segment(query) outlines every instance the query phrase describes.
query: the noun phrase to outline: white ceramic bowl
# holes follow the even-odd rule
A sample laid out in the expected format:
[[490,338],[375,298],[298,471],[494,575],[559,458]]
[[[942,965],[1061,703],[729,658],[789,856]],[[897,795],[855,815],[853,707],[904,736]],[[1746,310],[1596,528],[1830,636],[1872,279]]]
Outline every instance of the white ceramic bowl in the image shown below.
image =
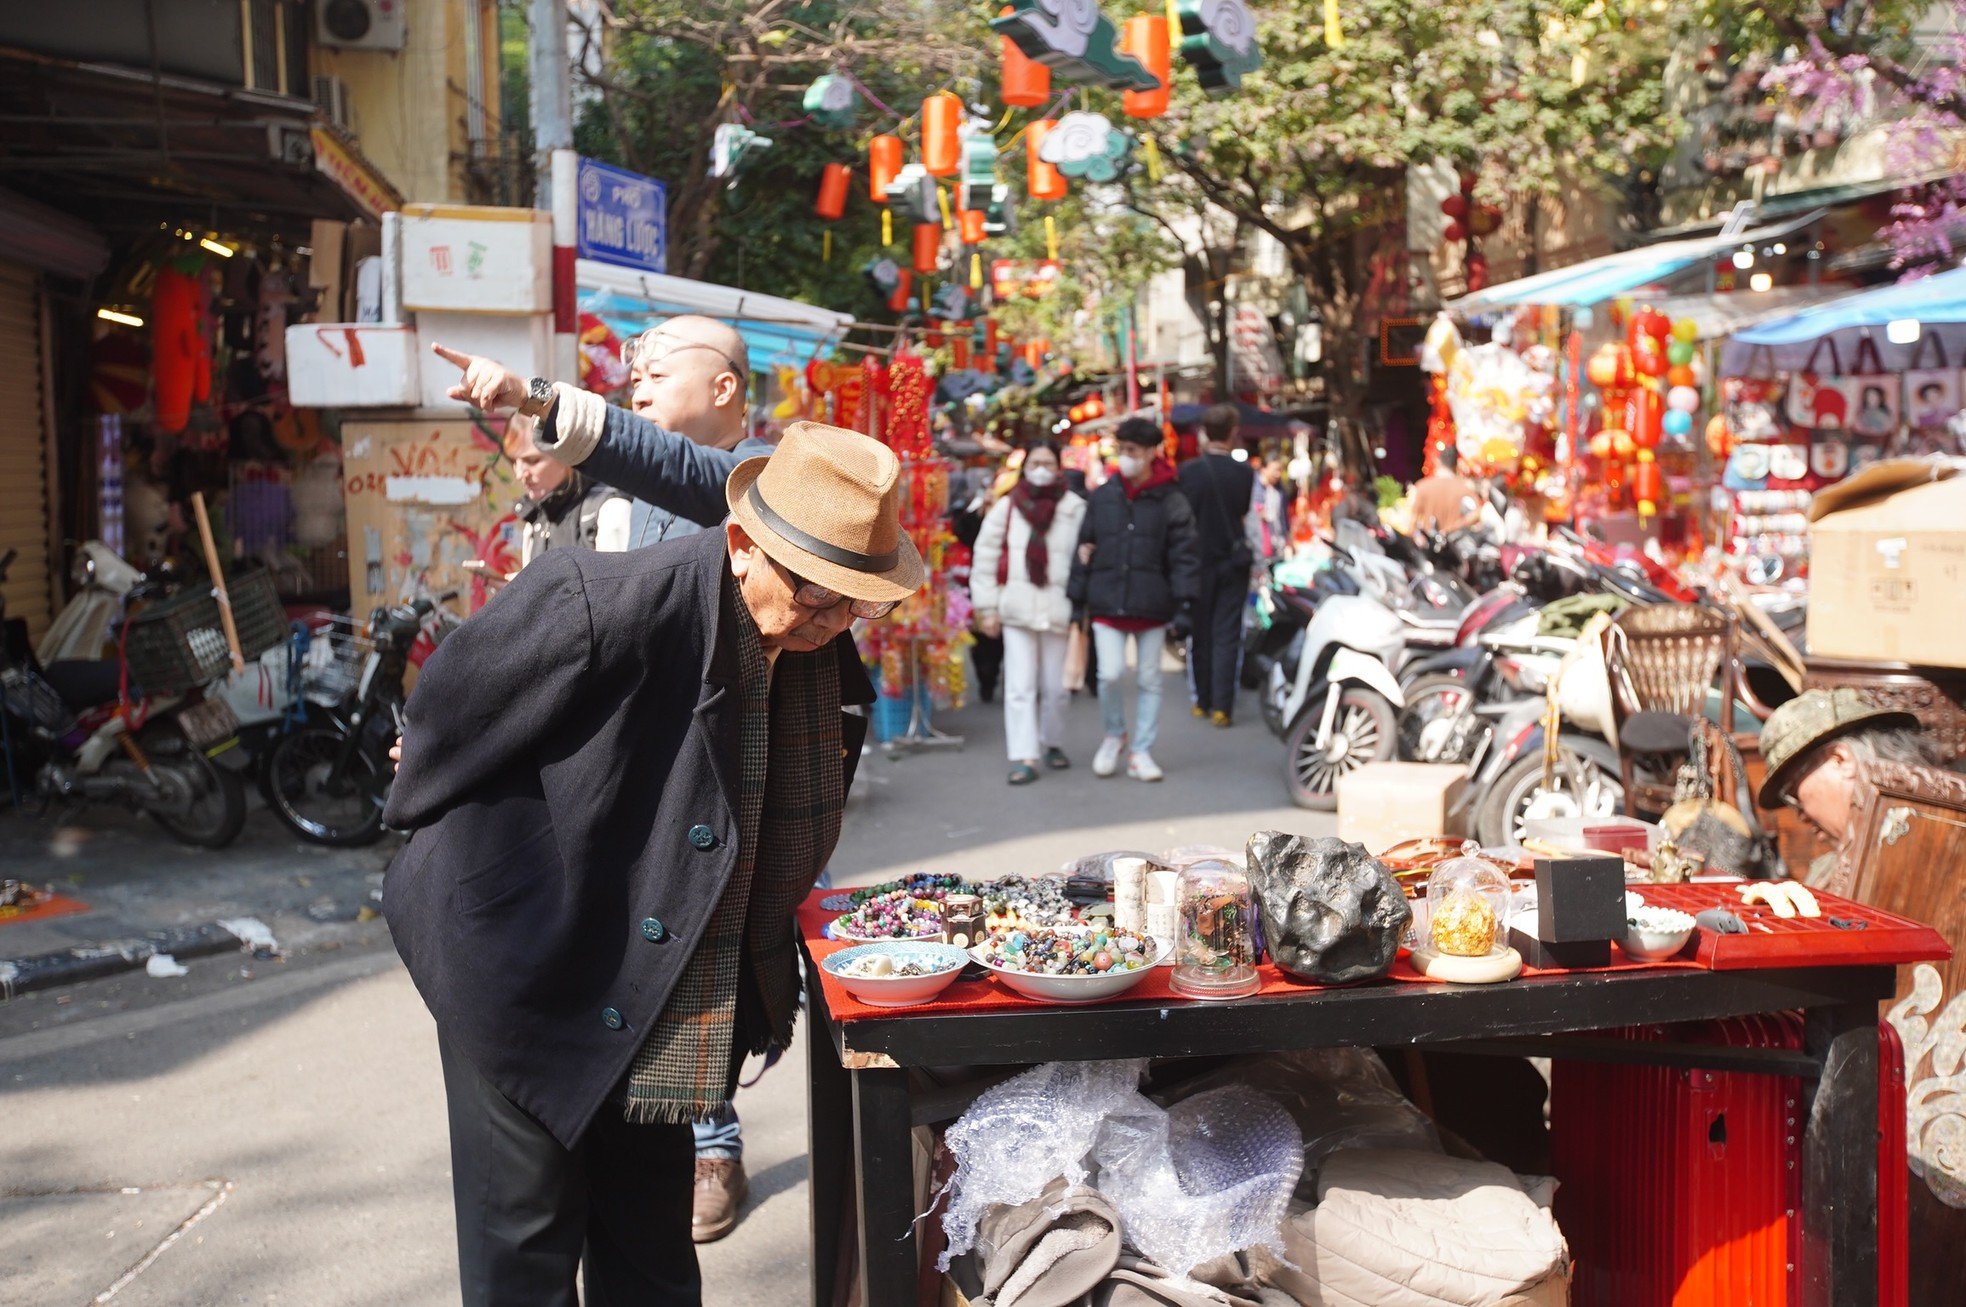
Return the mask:
[[[913,941],[888,941],[855,946],[822,958],[820,966],[865,1005],[884,1007],[904,1007],[932,1001],[953,982],[970,960],[963,950],[937,942]],[[882,956],[897,964],[906,961],[929,961],[936,969],[925,976],[862,977],[846,974],[842,969],[858,959]]]
[[1155,952],[1149,963],[1133,970],[1091,975],[1051,975],[1037,974],[1008,967],[987,956],[981,946],[971,949],[970,956],[998,977],[1013,990],[1027,997],[1057,1004],[1079,1004],[1097,1002],[1113,997],[1135,986],[1158,966],[1171,951],[1165,943],[1152,936],[1146,936],[1155,946]]
[[1661,961],[1672,957],[1682,949],[1696,927],[1695,919],[1686,913],[1664,907],[1642,906],[1628,913],[1627,931],[1622,944],[1625,953],[1636,961]]

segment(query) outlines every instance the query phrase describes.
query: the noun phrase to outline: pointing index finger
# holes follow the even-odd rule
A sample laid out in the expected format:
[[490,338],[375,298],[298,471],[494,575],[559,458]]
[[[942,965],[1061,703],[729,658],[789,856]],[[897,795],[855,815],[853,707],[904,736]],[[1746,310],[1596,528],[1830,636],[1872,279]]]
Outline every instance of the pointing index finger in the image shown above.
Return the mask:
[[461,368],[468,368],[472,360],[472,356],[446,347],[440,343],[433,341],[431,346],[434,353],[452,364]]

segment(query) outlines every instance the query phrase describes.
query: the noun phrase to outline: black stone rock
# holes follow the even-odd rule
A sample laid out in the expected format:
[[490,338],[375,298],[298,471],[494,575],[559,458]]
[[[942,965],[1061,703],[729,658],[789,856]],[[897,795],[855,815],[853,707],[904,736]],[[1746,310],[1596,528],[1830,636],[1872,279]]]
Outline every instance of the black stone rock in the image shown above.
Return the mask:
[[1363,846],[1327,837],[1312,839],[1280,832],[1259,832],[1250,838],[1246,850],[1252,885],[1261,904],[1265,938],[1273,961],[1292,976],[1324,984],[1342,984],[1378,977],[1390,969],[1413,914],[1402,891],[1389,872]]

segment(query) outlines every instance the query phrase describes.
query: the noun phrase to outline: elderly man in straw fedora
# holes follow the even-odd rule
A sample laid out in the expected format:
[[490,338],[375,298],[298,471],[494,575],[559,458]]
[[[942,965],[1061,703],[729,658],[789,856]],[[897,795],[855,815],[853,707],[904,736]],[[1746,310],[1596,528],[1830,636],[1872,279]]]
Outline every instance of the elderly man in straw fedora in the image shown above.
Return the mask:
[[[591,1303],[696,1304],[701,1292],[690,1228],[693,1147],[689,1125],[727,1104],[743,1056],[788,1044],[799,999],[793,912],[832,853],[866,722],[841,710],[874,697],[847,629],[853,619],[879,620],[923,583],[923,563],[899,522],[899,463],[885,446],[849,430],[796,422],[772,456],[739,463],[725,486],[725,528],[622,554],[550,551],[451,637],[425,667],[412,699],[388,822],[415,832],[387,874],[384,906],[397,947],[436,1021],[448,1100],[463,1298],[467,1304],[574,1304],[577,1267]],[[467,373],[459,397],[495,408],[505,380]],[[592,408],[600,399],[566,386],[546,388],[541,407]]]

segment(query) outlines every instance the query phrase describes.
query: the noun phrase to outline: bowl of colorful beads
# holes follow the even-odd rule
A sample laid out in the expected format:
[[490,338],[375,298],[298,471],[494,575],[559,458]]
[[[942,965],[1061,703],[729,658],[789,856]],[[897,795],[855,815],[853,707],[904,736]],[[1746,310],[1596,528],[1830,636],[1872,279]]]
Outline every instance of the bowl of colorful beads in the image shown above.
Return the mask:
[[872,1006],[903,1007],[933,1000],[957,977],[970,960],[963,950],[940,943],[894,941],[855,946],[824,957],[820,964],[825,971],[840,981],[858,1001]]
[[905,890],[898,890],[869,899],[831,922],[829,929],[832,939],[854,942],[876,942],[902,940],[940,940],[942,932],[942,904],[936,900],[918,897]]
[[1017,992],[1031,998],[1058,1004],[1090,1003],[1112,998],[1142,981],[1160,959],[1162,945],[1155,937],[1117,928],[1039,928],[995,933],[969,951],[971,956]]

